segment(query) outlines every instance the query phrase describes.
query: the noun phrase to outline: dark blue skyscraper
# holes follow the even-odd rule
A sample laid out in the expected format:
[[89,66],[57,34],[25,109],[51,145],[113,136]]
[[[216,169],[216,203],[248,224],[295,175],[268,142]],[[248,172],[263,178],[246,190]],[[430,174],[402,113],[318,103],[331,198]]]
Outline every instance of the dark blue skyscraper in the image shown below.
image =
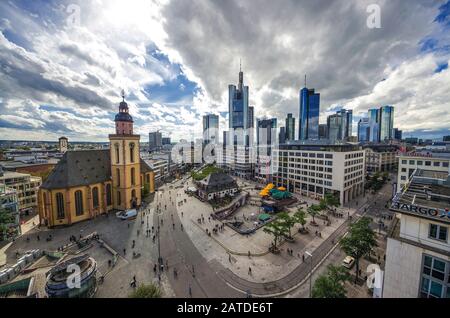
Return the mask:
[[285,139],[288,140],[292,141],[295,140],[295,119],[291,113],[290,112],[287,116],[286,120],[285,129]]
[[299,140],[319,139],[319,123],[320,101],[320,94],[314,92],[314,89],[309,89],[305,87],[300,91],[300,100],[299,123]]
[[243,73],[240,69],[239,76],[239,83],[237,88],[235,85],[229,85],[229,128],[234,129],[248,129],[249,125],[248,121],[249,117],[248,94],[249,90],[248,86],[243,86]]

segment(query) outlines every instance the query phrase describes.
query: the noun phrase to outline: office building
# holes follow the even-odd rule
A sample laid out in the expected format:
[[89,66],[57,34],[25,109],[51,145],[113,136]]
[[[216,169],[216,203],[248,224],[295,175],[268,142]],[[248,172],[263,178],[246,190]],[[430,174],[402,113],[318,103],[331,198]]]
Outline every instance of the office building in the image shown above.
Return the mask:
[[441,152],[431,152],[433,151],[420,152],[412,151],[414,152],[405,153],[398,155],[398,176],[397,180],[398,184],[396,192],[401,192],[403,188],[414,172],[415,170],[420,169],[431,171],[440,172],[449,172],[450,157],[449,153]]
[[155,132],[150,132],[149,135],[149,150],[150,152],[154,151],[158,151],[162,149],[162,136],[161,132],[157,131]]
[[171,138],[169,137],[162,137],[162,144],[163,146],[167,145],[171,145]]
[[314,89],[309,89],[305,87],[300,91],[300,98],[299,121],[299,140],[319,140],[319,123],[320,101],[320,93],[315,93]]
[[449,205],[450,199],[450,177],[448,172],[432,170],[428,170],[426,166],[414,170],[405,182],[403,191],[394,196],[390,210],[396,212],[393,229],[389,234],[387,242],[385,271],[384,275],[383,298],[450,298],[450,243],[449,239],[450,219]]
[[277,141],[277,120],[275,117],[270,119],[261,119],[257,120],[257,160],[255,170],[255,177],[263,181],[270,181],[272,174],[270,170],[270,167],[272,163],[272,148],[276,145]]
[[273,150],[274,156],[279,161],[274,165],[277,166],[277,171],[272,180],[276,186],[282,186],[287,188],[291,192],[317,199],[323,198],[325,194],[330,193],[334,194],[339,200],[342,205],[354,199],[363,193],[364,189],[365,163],[365,152],[361,146],[348,144],[338,145],[330,145],[327,141],[311,143],[309,142],[298,142],[284,145],[280,145],[278,150]]
[[0,184],[4,184],[7,187],[15,190],[18,198],[19,208],[19,212],[22,214],[27,214],[31,213],[36,212],[38,206],[38,202],[37,200],[39,188],[41,186],[42,180],[40,177],[32,176],[29,174],[15,172],[9,171],[4,171],[0,177]]
[[399,146],[395,145],[379,144],[367,144],[363,146],[366,152],[365,156],[366,160],[366,171],[368,174],[393,171],[398,167],[398,156]]
[[278,140],[279,143],[282,144],[286,143],[286,128],[284,127],[280,127],[279,131]]
[[319,127],[319,138],[320,140],[327,139],[328,139],[328,125],[326,124],[320,124]]
[[286,118],[285,123],[285,139],[290,141],[294,141],[295,139],[295,119],[291,113],[289,113]]
[[209,114],[204,116],[203,117],[203,140],[204,144],[208,144],[210,143],[217,144],[219,141],[219,115]]
[[394,137],[394,139],[400,141],[402,140],[402,130],[397,129],[399,128],[394,128],[394,133],[393,131]]
[[[5,212],[9,216],[11,221],[6,224],[4,229],[0,228],[0,241],[6,241],[14,239],[21,234],[19,204],[17,194],[15,190],[8,187],[4,184],[0,182],[0,211]],[[0,169],[0,175],[2,173]]]
[[358,123],[358,142],[363,142],[361,143],[369,142],[370,140],[370,136],[371,128],[369,118],[362,118]]
[[380,118],[380,128],[379,141],[386,141],[394,139],[394,126],[393,128],[394,122],[394,107],[390,106],[384,106],[379,109]]
[[368,114],[370,130],[369,133],[369,142],[374,142],[376,143],[380,141],[379,137],[380,129],[380,122],[379,109],[369,109]]
[[327,125],[328,139],[333,143],[338,140],[343,140],[341,139],[342,133],[342,116],[339,114],[334,114],[327,117]]

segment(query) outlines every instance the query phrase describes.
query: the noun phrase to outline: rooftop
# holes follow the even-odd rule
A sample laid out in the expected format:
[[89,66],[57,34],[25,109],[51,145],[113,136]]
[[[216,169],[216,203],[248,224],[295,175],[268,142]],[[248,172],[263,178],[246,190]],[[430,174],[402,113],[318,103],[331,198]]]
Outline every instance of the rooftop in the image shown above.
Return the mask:
[[412,175],[403,189],[394,197],[391,209],[397,212],[408,214],[420,217],[430,218],[436,220],[450,223],[450,177],[449,173],[417,169]]

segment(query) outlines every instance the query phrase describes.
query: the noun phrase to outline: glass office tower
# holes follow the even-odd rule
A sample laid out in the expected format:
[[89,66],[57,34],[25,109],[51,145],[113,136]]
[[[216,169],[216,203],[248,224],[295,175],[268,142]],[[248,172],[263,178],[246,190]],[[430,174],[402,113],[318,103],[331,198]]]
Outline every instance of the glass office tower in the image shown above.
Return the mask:
[[380,130],[380,126],[379,109],[369,109],[368,113],[368,117],[370,129],[369,140],[371,142],[379,142],[380,140],[379,136]]
[[309,89],[305,87],[300,91],[300,100],[299,123],[299,140],[319,139],[319,122],[320,100],[320,94],[314,92],[314,89]]
[[205,144],[214,143],[218,143],[219,139],[219,115],[209,114],[204,116],[203,117],[203,136],[204,142]]
[[380,134],[379,132],[380,137],[379,141],[391,140],[393,139],[394,121],[394,107],[392,106],[384,106],[379,109],[380,116]]
[[339,139],[344,140],[345,140],[352,136],[352,130],[353,114],[352,110],[341,109],[340,111],[336,111],[338,112],[336,113],[342,117],[341,122],[341,134]]
[[370,129],[369,118],[362,118],[358,123],[358,141],[361,142],[368,142],[370,139]]
[[337,140],[341,140],[342,132],[342,116],[338,113],[328,116],[327,121],[328,138],[331,142],[335,142]]
[[295,140],[295,119],[291,113],[290,112],[287,116],[285,126],[285,139],[288,140],[292,141]]

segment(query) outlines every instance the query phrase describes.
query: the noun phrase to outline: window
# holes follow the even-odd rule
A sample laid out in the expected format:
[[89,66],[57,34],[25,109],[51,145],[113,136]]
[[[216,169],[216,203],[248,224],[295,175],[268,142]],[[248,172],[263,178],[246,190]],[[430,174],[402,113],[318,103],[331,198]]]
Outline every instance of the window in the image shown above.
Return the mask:
[[412,165],[416,164],[415,163],[415,161],[413,160],[409,160],[409,164]]
[[450,287],[449,283],[449,275],[448,271],[449,263],[445,261],[428,255],[424,255],[423,262],[422,272],[421,287],[421,296],[425,298],[442,298],[449,294]]
[[430,238],[439,240],[443,241],[447,241],[447,236],[448,228],[444,226],[442,226],[435,224],[430,224],[429,229],[429,236]]
[[407,160],[402,160],[402,164],[407,164]]
[[120,186],[120,182],[121,184],[120,179],[121,179],[120,176],[120,169],[117,168],[116,170],[117,180],[117,186]]
[[440,166],[440,162],[437,161],[433,163],[433,166],[438,167]]
[[135,144],[133,143],[131,143],[129,147],[130,147],[130,162],[132,162],[133,164],[134,160],[134,152]]
[[425,166],[431,166],[431,161],[425,161]]
[[119,148],[119,144],[117,143],[116,142],[115,147],[116,159],[116,163],[119,163],[120,161]]
[[131,185],[135,185],[135,168],[131,168]]
[[109,184],[107,184],[106,187],[106,201],[108,206],[111,205],[112,205],[111,189],[111,185]]
[[79,190],[75,192],[75,201],[76,215],[79,216],[83,215],[84,211],[83,204],[83,195],[81,190]]
[[64,203],[64,197],[62,193],[58,193],[56,194],[57,212],[57,219],[63,219],[65,218]]
[[99,198],[98,187],[94,187],[92,190],[93,206],[93,208],[98,208],[99,206]]
[[445,167],[449,167],[449,162],[442,162],[442,166]]
[[406,176],[401,176],[401,180],[404,181],[406,180]]
[[423,161],[417,161],[417,165],[419,166],[423,165]]
[[401,171],[402,172],[407,172],[407,169],[406,168],[402,168]]

